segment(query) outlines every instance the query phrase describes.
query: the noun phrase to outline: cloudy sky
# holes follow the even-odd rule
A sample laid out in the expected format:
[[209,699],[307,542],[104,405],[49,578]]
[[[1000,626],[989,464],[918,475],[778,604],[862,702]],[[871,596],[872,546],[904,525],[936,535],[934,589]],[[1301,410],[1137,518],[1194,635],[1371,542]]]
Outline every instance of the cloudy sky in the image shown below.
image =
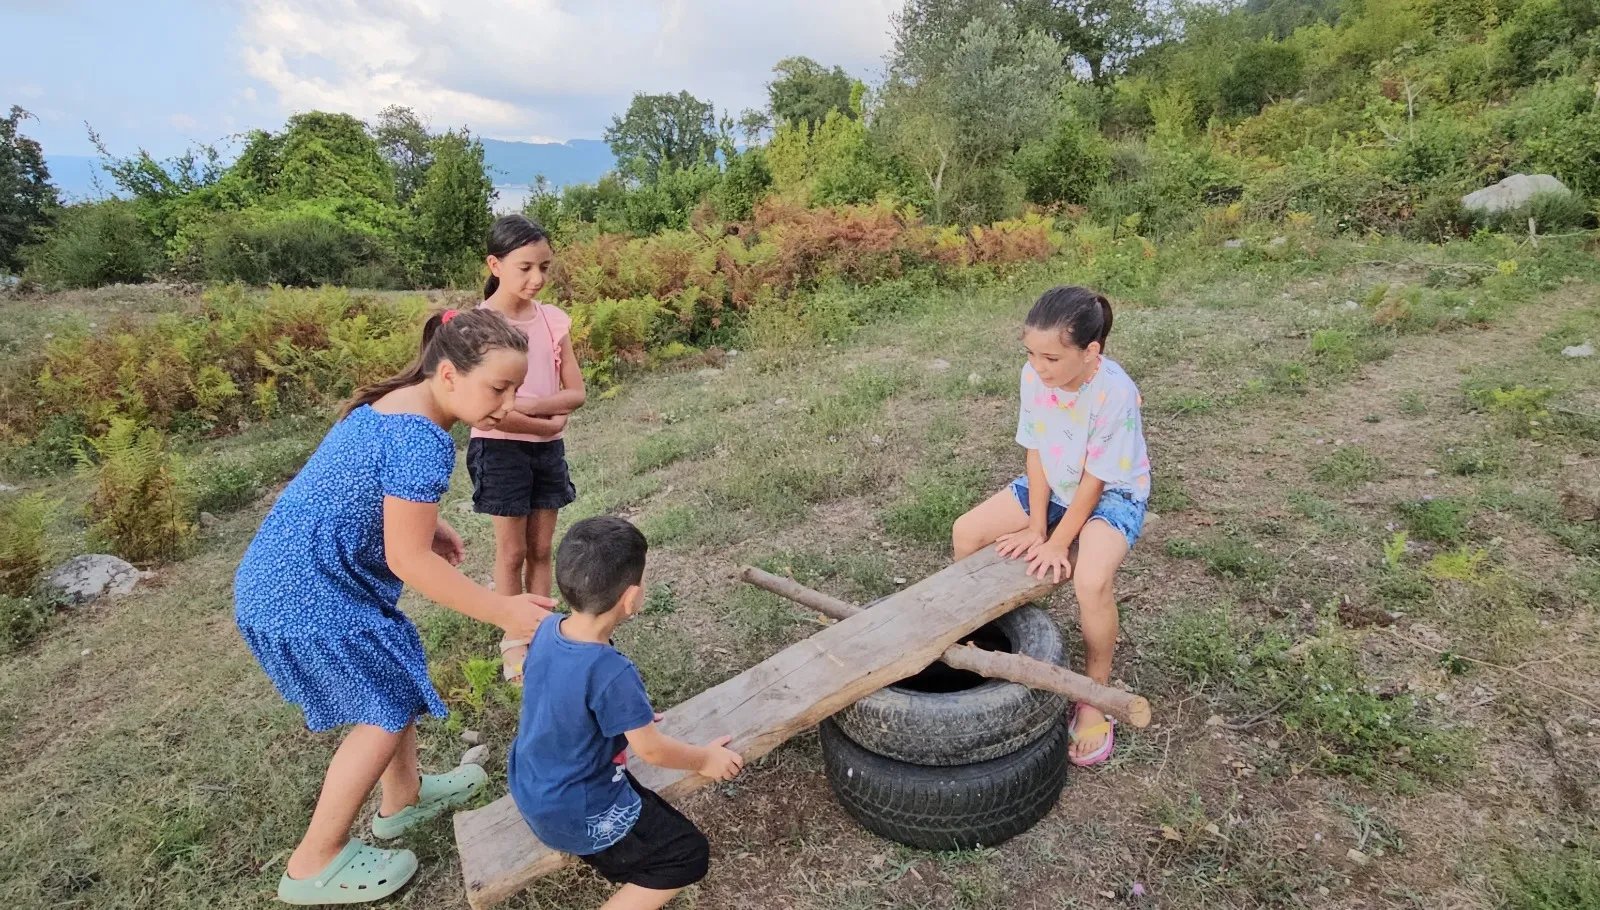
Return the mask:
[[391,102],[415,107],[437,128],[466,125],[483,136],[527,140],[595,139],[635,91],[688,91],[732,113],[763,105],[771,67],[781,57],[803,54],[869,79],[878,75],[890,44],[889,19],[901,0],[315,0],[0,0],[0,108],[18,103],[39,118],[25,129],[53,154],[92,154],[83,123],[91,124],[119,155],[141,145],[159,156],[177,153],[192,141],[213,142],[249,128],[278,126],[289,113],[313,109],[343,111],[367,118]]

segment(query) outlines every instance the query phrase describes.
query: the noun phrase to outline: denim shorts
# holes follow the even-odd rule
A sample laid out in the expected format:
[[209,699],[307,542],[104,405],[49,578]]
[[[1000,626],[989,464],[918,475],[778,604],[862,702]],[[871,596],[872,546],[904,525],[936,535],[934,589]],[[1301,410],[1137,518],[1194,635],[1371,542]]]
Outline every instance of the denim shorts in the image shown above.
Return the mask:
[[525,517],[535,510],[552,510],[562,508],[576,500],[576,490],[570,478],[562,439],[542,442],[493,438],[472,438],[468,445],[467,466],[474,488],[474,507],[478,513],[506,517]]
[[[1121,490],[1105,490],[1088,520],[1103,520],[1126,538],[1130,550],[1141,535],[1146,512],[1146,503],[1134,500],[1130,492]],[[1010,488],[1025,513],[1030,513],[1028,479],[1024,475],[1011,483]],[[1052,493],[1047,512],[1047,525],[1053,529],[1065,515],[1067,507]]]

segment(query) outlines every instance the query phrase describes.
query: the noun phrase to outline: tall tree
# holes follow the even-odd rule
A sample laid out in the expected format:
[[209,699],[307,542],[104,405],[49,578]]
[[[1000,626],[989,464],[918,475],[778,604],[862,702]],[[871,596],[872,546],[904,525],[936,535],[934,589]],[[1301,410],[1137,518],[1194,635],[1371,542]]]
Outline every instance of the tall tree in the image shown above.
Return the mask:
[[1015,10],[1022,26],[1039,30],[1051,36],[1063,50],[1065,63],[1070,66],[1080,64],[1087,69],[1092,80],[1098,83],[1123,70],[1133,57],[1169,37],[1172,33],[1171,0],[1006,0]]
[[853,117],[855,113],[851,108],[851,96],[855,81],[839,66],[830,70],[808,56],[783,58],[772,70],[776,77],[768,84],[769,106],[775,123],[802,123],[814,128],[822,122],[830,112],[839,111]]
[[428,169],[433,162],[433,145],[426,125],[412,108],[392,104],[380,112],[374,135],[380,152],[393,170],[397,202],[407,203],[421,186]]
[[411,201],[424,281],[430,284],[442,284],[475,274],[484,241],[492,222],[493,185],[485,170],[483,145],[466,131],[447,132],[430,138],[428,156],[432,161]]
[[59,205],[56,189],[49,181],[49,175],[39,142],[20,134],[20,124],[32,115],[17,106],[12,106],[8,117],[0,118],[0,271],[19,271],[22,265],[19,255],[20,248],[38,239],[40,232],[50,224]]
[[1021,31],[1008,11],[1001,9],[990,17],[971,20],[951,39],[926,40],[926,36],[910,35],[910,45],[931,56],[896,59],[879,120],[895,153],[924,178],[935,221],[981,219],[995,216],[1003,202],[992,185],[998,172],[1020,146],[1048,132],[1064,76],[1057,45],[1042,33]]
[[636,93],[625,115],[615,117],[604,135],[623,175],[646,184],[656,184],[664,171],[684,170],[699,164],[715,162],[717,147],[717,125],[712,105],[680,91],[677,95]]

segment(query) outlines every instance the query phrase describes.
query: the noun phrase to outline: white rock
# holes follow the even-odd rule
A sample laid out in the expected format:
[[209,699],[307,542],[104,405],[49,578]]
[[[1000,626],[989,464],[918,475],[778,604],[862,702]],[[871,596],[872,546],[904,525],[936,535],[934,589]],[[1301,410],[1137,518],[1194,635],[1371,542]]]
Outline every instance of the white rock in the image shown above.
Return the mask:
[[477,745],[465,751],[461,758],[460,765],[463,766],[470,764],[474,764],[482,767],[486,761],[489,749],[488,745]]
[[1563,356],[1570,358],[1588,358],[1594,356],[1595,350],[1592,343],[1586,342],[1584,344],[1566,347],[1562,351]]
[[967,378],[969,385],[976,386],[981,385],[983,378],[978,372],[971,372]]
[[199,526],[206,531],[215,528],[220,522],[216,515],[206,511],[202,511],[199,515]]
[[1535,195],[1541,193],[1553,193],[1570,196],[1570,190],[1559,180],[1553,176],[1545,174],[1526,175],[1515,174],[1490,187],[1468,194],[1461,199],[1461,205],[1466,210],[1496,213],[1517,208],[1526,203]]
[[7,493],[14,492],[20,489],[19,487],[10,484],[0,483],[0,493]]
[[461,739],[463,743],[469,746],[476,746],[481,744],[481,735],[478,731],[472,730],[464,730],[461,734]]
[[893,582],[897,585],[903,585],[907,583],[908,579],[904,577],[894,577]]
[[871,437],[871,443],[875,446],[881,446],[884,442],[883,438],[879,435],[875,435]]
[[951,364],[947,361],[943,359],[936,359],[927,365],[928,370],[934,372],[945,372],[951,369]]
[[1354,311],[1360,309],[1360,304],[1354,300],[1346,300],[1341,304],[1341,308],[1348,311]]
[[62,594],[73,604],[85,604],[107,595],[122,595],[131,592],[140,580],[151,575],[140,571],[130,564],[114,556],[104,554],[78,555],[55,569],[46,580],[46,585]]

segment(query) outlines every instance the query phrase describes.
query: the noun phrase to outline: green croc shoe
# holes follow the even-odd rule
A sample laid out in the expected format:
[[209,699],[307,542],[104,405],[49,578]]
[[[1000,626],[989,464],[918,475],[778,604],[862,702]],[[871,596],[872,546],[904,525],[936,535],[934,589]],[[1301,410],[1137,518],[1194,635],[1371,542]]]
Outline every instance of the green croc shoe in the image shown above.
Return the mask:
[[391,816],[374,815],[372,822],[373,837],[383,840],[393,839],[413,827],[434,817],[447,808],[463,804],[468,801],[486,786],[488,779],[487,773],[479,765],[467,764],[447,774],[422,776],[418,802]]
[[410,881],[418,867],[417,857],[409,850],[386,850],[372,847],[352,838],[340,853],[316,877],[305,879],[294,879],[285,874],[280,880],[277,893],[279,901],[295,905],[326,905],[362,903],[380,900],[394,894]]

